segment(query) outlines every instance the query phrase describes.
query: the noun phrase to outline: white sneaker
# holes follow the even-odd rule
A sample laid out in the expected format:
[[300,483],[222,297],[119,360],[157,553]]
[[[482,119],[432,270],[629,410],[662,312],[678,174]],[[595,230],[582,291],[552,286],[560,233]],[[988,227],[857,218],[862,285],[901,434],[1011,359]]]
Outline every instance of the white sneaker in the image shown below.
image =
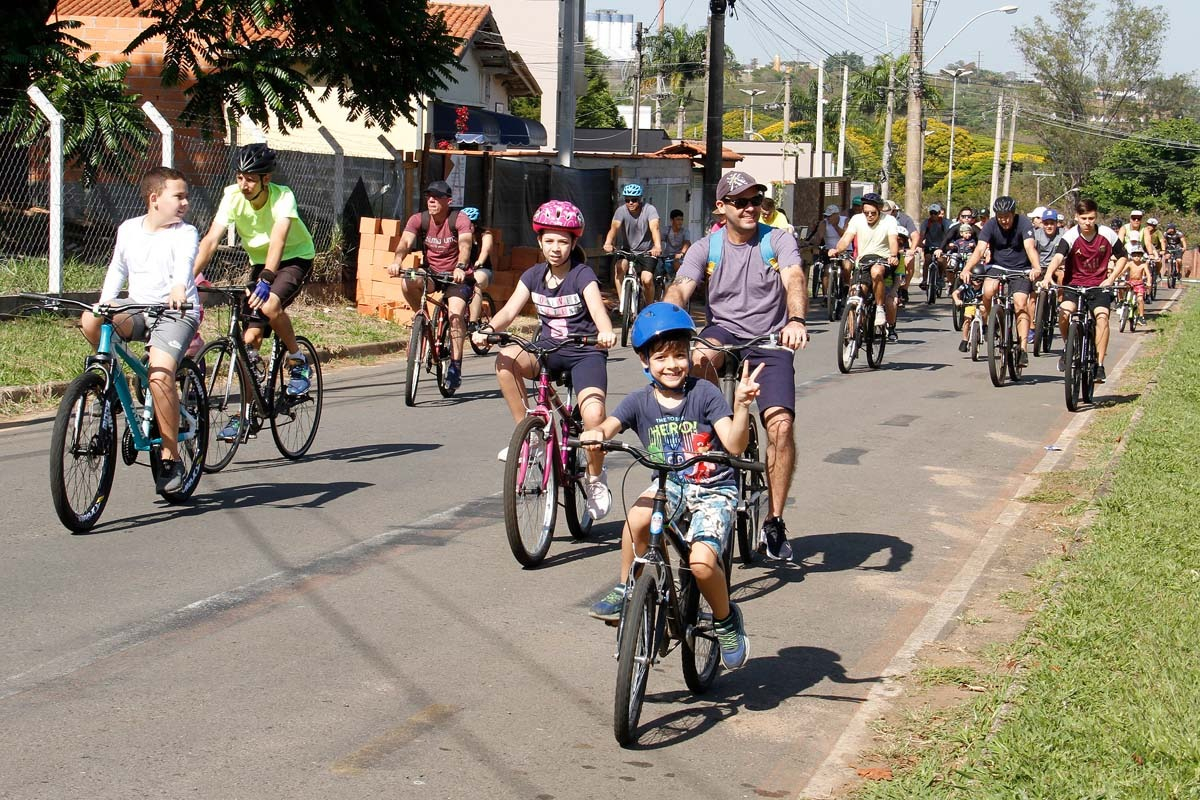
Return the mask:
[[608,514],[611,507],[612,496],[607,483],[607,471],[603,469],[599,477],[588,475],[587,480],[587,495],[586,508],[589,515],[593,520],[600,520]]
[[882,326],[886,324],[886,317],[885,310],[880,306],[876,306],[875,312],[874,325],[877,327]]
[[507,458],[508,450],[507,446],[497,453],[497,460],[501,462],[505,462]]

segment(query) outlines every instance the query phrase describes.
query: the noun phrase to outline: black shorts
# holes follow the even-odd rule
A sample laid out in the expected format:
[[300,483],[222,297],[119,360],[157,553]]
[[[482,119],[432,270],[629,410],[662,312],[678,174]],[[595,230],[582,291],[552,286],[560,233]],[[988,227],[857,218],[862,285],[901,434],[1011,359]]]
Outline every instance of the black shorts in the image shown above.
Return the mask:
[[[594,388],[607,393],[607,352],[594,347],[577,345],[568,345],[547,355],[547,364],[551,371],[569,375],[572,388],[576,396],[585,389]],[[548,339],[539,339],[538,341],[556,341]]]
[[[1111,311],[1112,304],[1114,297],[1112,292],[1096,292],[1089,295],[1088,302],[1091,309],[1102,308]],[[1078,306],[1079,296],[1069,292],[1062,292],[1061,302],[1069,302]]]
[[[760,364],[767,364],[759,378],[760,392],[756,401],[761,415],[768,409],[775,407],[783,408],[794,416],[796,402],[794,353],[779,349],[752,349],[744,354],[752,370]],[[740,343],[739,337],[717,325],[708,325],[700,332],[699,336],[722,345],[732,345]]]
[[[1028,275],[1020,276],[1012,275],[1008,280],[1009,290],[1010,294],[1031,294],[1033,291],[1033,285]],[[989,269],[986,277],[992,278],[996,278],[998,274]]]
[[[313,264],[311,259],[294,258],[281,262],[270,284],[270,293],[279,297],[282,308],[287,308],[299,293],[311,273]],[[268,329],[270,323],[259,311],[250,309],[247,303],[243,308],[248,328]],[[250,284],[256,283],[265,265],[253,265]]]

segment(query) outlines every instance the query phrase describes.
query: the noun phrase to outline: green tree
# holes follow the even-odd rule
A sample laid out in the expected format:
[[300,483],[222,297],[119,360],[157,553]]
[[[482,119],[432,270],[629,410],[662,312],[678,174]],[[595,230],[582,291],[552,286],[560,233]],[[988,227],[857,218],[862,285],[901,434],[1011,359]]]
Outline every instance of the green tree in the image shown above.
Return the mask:
[[181,120],[209,132],[221,130],[226,109],[268,128],[273,120],[282,132],[302,124],[305,116],[316,118],[308,94],[310,87],[320,87],[322,100],[333,96],[351,120],[363,119],[369,124],[388,130],[402,117],[412,121],[416,97],[437,95],[459,65],[455,50],[459,42],[448,35],[443,17],[430,12],[424,0],[270,0],[142,0],[141,13],[153,21],[126,49],[127,54],[154,37],[162,37],[166,45],[161,77],[166,86],[183,86],[188,99]]
[[1156,21],[1165,14],[1161,6],[1140,6],[1133,0],[1112,0],[1107,9],[1096,4],[1062,0],[1051,0],[1048,17],[1037,16],[1032,25],[1016,29],[1013,39],[1037,82],[1022,105],[1044,113],[1035,129],[1058,170],[1077,183],[1099,163],[1108,141],[1082,129],[1097,119],[1101,126],[1120,132],[1126,127],[1122,120],[1140,116],[1139,98],[1159,69],[1162,39],[1152,34]]
[[[1084,192],[1093,197],[1102,208],[1112,209],[1135,207],[1144,207],[1194,212],[1200,210],[1200,167],[1197,163],[1200,144],[1200,123],[1190,119],[1163,120],[1153,124],[1143,133],[1115,143],[1104,154],[1099,164],[1088,176],[1083,185]],[[1191,147],[1179,147],[1163,142],[1180,142]]]
[[588,40],[585,46],[585,76],[587,80],[587,90],[577,100],[575,124],[580,127],[603,128],[624,128],[625,124],[619,113],[604,72],[607,60],[603,53]]

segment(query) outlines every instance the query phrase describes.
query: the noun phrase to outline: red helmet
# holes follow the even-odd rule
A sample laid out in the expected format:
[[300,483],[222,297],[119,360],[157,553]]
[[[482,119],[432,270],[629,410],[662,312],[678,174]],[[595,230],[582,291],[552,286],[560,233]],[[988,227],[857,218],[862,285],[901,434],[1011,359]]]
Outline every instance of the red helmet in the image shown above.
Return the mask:
[[578,207],[568,201],[552,200],[541,205],[535,212],[532,219],[533,230],[538,233],[548,230],[565,232],[577,238],[583,235],[584,227],[584,216]]

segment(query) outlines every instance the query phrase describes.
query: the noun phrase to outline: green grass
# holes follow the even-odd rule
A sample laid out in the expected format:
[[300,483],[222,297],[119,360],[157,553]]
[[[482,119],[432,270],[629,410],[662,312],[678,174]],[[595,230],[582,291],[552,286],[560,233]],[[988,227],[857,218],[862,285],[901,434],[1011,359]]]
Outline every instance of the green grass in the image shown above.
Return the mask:
[[[1157,387],[1148,398],[1103,412],[1087,438],[1092,454],[1100,460],[1114,447],[1136,405],[1144,405],[1144,416],[1132,432],[1112,478],[1110,491],[1096,503],[1098,514],[1069,559],[1061,559],[1044,576],[1058,587],[1012,651],[1024,669],[1014,677],[1001,671],[980,683],[996,690],[924,723],[919,733],[906,732],[906,741],[922,740],[922,747],[910,748],[893,781],[862,786],[859,798],[1200,798],[1200,538],[1197,534],[1200,505],[1200,417],[1200,304],[1193,304],[1183,315],[1180,337],[1165,358]],[[1021,684],[997,731],[989,733],[1014,679]]]
[[[48,259],[24,258],[21,259],[0,259],[0,294],[16,294],[22,292],[48,292]],[[63,291],[69,292],[98,291],[102,286],[106,271],[107,264],[87,264],[68,259],[64,264],[62,277]]]

